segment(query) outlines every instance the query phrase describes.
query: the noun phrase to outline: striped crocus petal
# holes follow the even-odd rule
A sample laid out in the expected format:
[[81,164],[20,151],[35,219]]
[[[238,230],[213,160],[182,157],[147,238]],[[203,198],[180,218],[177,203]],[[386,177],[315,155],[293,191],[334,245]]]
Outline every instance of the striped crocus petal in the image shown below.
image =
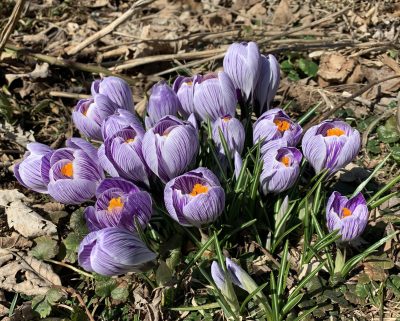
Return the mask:
[[69,148],[77,150],[81,150],[85,152],[93,161],[93,162],[98,163],[99,159],[98,160],[97,150],[91,143],[81,138],[76,137],[72,137],[72,138],[67,139],[65,144],[67,148]]
[[14,174],[20,184],[34,191],[41,193],[48,193],[48,182],[47,178],[48,176],[49,166],[45,166],[45,164],[51,156],[53,152],[51,148],[46,145],[39,143],[29,143],[27,146],[28,151],[25,154],[22,161],[14,166]]
[[103,275],[114,276],[130,272],[145,272],[156,258],[156,254],[150,251],[135,233],[116,227],[108,227],[88,234],[81,243],[78,252],[78,262],[85,270]]
[[166,116],[156,123],[154,127],[148,130],[143,138],[142,147],[143,156],[147,165],[153,173],[161,179],[164,183],[184,172],[196,157],[199,145],[197,131],[191,123],[180,120],[173,116]]
[[262,114],[260,118],[254,123],[253,128],[253,140],[254,144],[262,140],[262,146],[274,140],[280,139],[282,138],[287,141],[287,145],[290,147],[293,147],[297,145],[301,138],[302,133],[302,129],[300,125],[292,121],[288,115],[281,109],[275,108],[268,111]]
[[114,114],[106,118],[103,122],[101,127],[103,140],[105,140],[119,131],[126,128],[130,128],[135,130],[138,135],[143,136],[145,132],[144,128],[140,121],[134,113],[130,111],[123,109],[118,108]]
[[221,139],[220,132],[223,136],[227,144],[231,157],[234,157],[234,152],[237,151],[240,155],[243,151],[245,136],[245,131],[243,126],[241,122],[237,119],[229,115],[226,115],[222,117],[218,117],[216,121],[213,122],[212,127],[212,136],[215,143],[221,154],[225,154],[225,153]]
[[131,90],[127,82],[120,78],[112,76],[107,77],[102,78],[104,79],[93,81],[91,89],[93,97],[96,94],[101,94],[107,96],[110,100],[121,108],[133,112],[134,110],[134,105]]
[[277,149],[273,149],[267,152],[263,156],[263,169],[260,178],[261,187],[264,194],[271,193],[279,193],[288,189],[295,183],[300,172],[300,164],[302,159],[302,155],[300,151],[293,147],[284,147]]
[[170,216],[180,224],[186,226],[199,226],[215,221],[221,214],[225,205],[225,193],[216,176],[209,170],[205,168],[198,168],[173,179],[167,183],[164,192],[164,199],[167,210]]
[[200,119],[205,120],[209,119],[213,121],[222,116],[229,115],[233,117],[235,114],[237,101],[236,90],[234,85],[226,72],[219,72],[218,74],[213,73],[197,78],[194,84],[194,99],[195,113]]
[[302,141],[303,153],[306,158],[316,171],[318,173],[325,169],[329,170],[330,173],[333,173],[349,164],[357,155],[360,149],[361,142],[359,132],[343,121],[327,120],[318,125],[311,127],[305,134]]
[[230,45],[225,55],[223,62],[224,71],[228,74],[237,89],[241,90],[245,100],[249,99],[255,89],[260,74],[261,60],[259,49],[255,42],[244,42],[240,43],[234,43]]
[[191,114],[195,113],[194,100],[193,102],[194,94],[194,84],[198,78],[202,76],[196,75],[192,77],[187,77],[181,76],[177,77],[172,87],[178,98],[180,102],[180,107],[179,111],[183,117],[187,117]]
[[326,210],[326,215],[328,230],[331,232],[338,229],[341,236],[341,241],[350,241],[359,237],[363,232],[368,222],[369,213],[367,203],[363,195],[359,193],[351,199],[347,199],[346,197],[335,191],[332,194],[328,200]]

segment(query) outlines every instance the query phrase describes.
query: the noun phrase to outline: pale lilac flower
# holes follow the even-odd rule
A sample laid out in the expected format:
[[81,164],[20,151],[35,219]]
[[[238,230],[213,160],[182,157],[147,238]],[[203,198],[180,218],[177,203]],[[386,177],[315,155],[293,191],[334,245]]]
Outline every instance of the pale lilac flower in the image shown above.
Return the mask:
[[145,132],[144,128],[140,121],[134,113],[130,111],[122,109],[117,109],[115,113],[104,120],[101,127],[103,140],[105,140],[109,137],[113,135],[120,130],[128,128],[133,129],[137,132],[138,135],[143,136]]
[[225,154],[221,139],[220,130],[227,144],[230,154],[233,159],[234,155],[234,150],[241,154],[243,150],[245,138],[245,131],[243,126],[241,122],[237,119],[229,115],[224,115],[226,116],[218,117],[212,124],[212,136],[215,143],[218,149],[221,154]]
[[173,89],[175,93],[176,93],[181,105],[180,112],[182,116],[187,117],[191,114],[195,113],[194,100],[194,84],[199,77],[201,77],[200,75],[196,75],[192,77],[187,77],[181,76],[177,77],[173,85]]

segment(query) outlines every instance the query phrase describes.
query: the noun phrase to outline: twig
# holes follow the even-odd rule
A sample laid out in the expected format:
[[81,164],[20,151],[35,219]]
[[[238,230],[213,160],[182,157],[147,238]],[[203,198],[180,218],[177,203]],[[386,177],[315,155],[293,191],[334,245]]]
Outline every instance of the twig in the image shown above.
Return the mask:
[[46,259],[47,262],[62,266],[67,268],[79,274],[89,278],[93,278],[95,277],[91,274],[81,270],[71,265],[67,264],[63,262],[58,261],[50,259]]
[[63,287],[63,289],[69,293],[72,297],[76,297],[78,300],[81,306],[84,308],[85,312],[88,317],[90,321],[95,321],[95,320],[87,307],[80,294],[74,289],[70,287]]
[[397,98],[397,129],[399,133],[400,131],[400,93],[399,91]]
[[56,91],[50,91],[49,94],[49,96],[56,97],[70,98],[77,99],[86,99],[91,97],[90,95],[73,93]]
[[155,0],[140,0],[133,4],[131,8],[118,18],[104,28],[94,34],[76,46],[66,52],[69,55],[73,55],[77,53],[91,44],[100,39],[111,32],[117,27],[131,17],[135,13],[138,8],[149,4]]
[[16,25],[18,21],[24,7],[25,0],[17,0],[16,4],[14,8],[10,18],[7,23],[0,35],[0,53],[2,52],[6,44]]

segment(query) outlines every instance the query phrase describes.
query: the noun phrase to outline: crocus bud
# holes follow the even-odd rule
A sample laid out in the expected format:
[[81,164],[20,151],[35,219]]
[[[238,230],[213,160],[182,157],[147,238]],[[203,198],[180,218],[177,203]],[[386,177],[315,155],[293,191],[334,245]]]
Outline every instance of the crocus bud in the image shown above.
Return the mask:
[[283,148],[269,150],[262,156],[263,162],[263,167],[260,179],[261,188],[264,194],[271,193],[279,193],[288,189],[294,184],[298,177],[300,172],[300,163],[302,159],[302,155],[300,151],[293,147],[281,147]]
[[288,147],[293,147],[297,145],[300,140],[302,134],[302,130],[301,126],[291,120],[289,116],[281,109],[275,108],[268,111],[262,114],[260,118],[254,123],[253,128],[253,141],[255,145],[259,140],[263,140],[262,145],[263,146],[269,143],[269,142],[283,138],[287,143]]
[[94,231],[109,227],[117,227],[124,228],[130,231],[136,231],[135,218],[144,229],[152,216],[152,202],[150,194],[141,190],[134,184],[121,178],[107,178],[99,184],[96,192],[97,200],[94,206],[90,206],[86,208],[84,213],[87,224],[90,231]]
[[181,106],[180,102],[176,94],[168,84],[164,81],[161,81],[152,87],[150,96],[148,101],[147,108],[147,113],[148,115],[145,120],[147,129],[151,127],[158,121],[165,116],[169,115],[176,116]]
[[112,135],[107,137],[103,144],[99,148],[98,153],[99,161],[104,170],[113,177],[121,177],[139,184],[149,185],[148,175],[149,173],[148,168],[146,167],[142,152],[142,147],[143,133],[141,129],[137,130],[131,127],[127,127],[116,132]]
[[58,201],[65,204],[79,204],[92,198],[95,194],[96,188],[100,182],[104,177],[104,173],[100,166],[93,150],[86,151],[86,148],[80,149],[85,145],[82,140],[74,138],[72,143],[67,142],[67,147],[56,150],[46,162],[45,166],[49,166],[49,178],[48,191],[51,196]]
[[49,180],[48,176],[49,168],[48,164],[48,160],[51,156],[53,152],[51,148],[46,145],[39,143],[29,143],[27,146],[28,151],[24,155],[22,162],[16,164],[14,168],[14,174],[17,179],[21,185],[34,191],[41,193],[48,193],[48,188],[47,188]]
[[193,102],[194,94],[194,84],[197,78],[202,76],[196,75],[192,77],[187,77],[181,76],[177,77],[173,85],[173,89],[175,93],[176,93],[181,105],[180,112],[184,117],[188,117],[191,114],[195,113],[194,100]]
[[139,134],[137,135],[143,136],[145,132],[143,126],[135,114],[130,111],[122,109],[117,109],[117,111],[112,115],[106,118],[102,124],[101,128],[103,140],[107,140],[107,137],[111,136],[122,129],[127,128],[131,128],[135,130]]
[[270,54],[266,56],[261,55],[261,69],[260,76],[257,82],[254,93],[253,100],[257,110],[259,110],[260,114],[269,109],[276,93],[278,89],[280,81],[280,68],[279,63],[273,55]]
[[215,221],[221,214],[224,208],[225,202],[225,193],[217,178],[211,171],[206,168],[201,167],[188,172],[171,180],[166,184],[164,192],[164,199],[167,211],[172,218],[180,224],[184,226],[194,226],[199,227],[202,225]]
[[234,43],[230,45],[225,55],[223,62],[224,71],[229,75],[236,89],[240,90],[245,101],[249,99],[254,91],[260,74],[261,58],[258,46],[255,42]]
[[240,175],[242,169],[243,163],[242,159],[240,155],[236,150],[234,153],[234,170],[235,178],[238,179]]
[[180,120],[173,116],[166,116],[156,123],[154,127],[148,130],[144,136],[142,144],[142,149],[144,160],[153,173],[161,179],[165,183],[186,171],[189,166],[196,157],[199,146],[198,137],[198,133],[191,123]]
[[231,158],[235,157],[234,156],[234,150],[241,154],[243,150],[245,137],[245,131],[243,126],[241,122],[237,119],[229,115],[225,115],[227,116],[219,117],[212,123],[212,136],[215,143],[221,154],[225,154],[225,152],[221,141],[220,130],[227,144]]
[[156,259],[156,254],[149,250],[136,234],[124,229],[116,227],[108,227],[90,233],[84,238],[79,247],[78,254],[78,262],[81,267],[90,272],[95,272],[102,275],[113,276],[130,272],[144,272],[151,267],[152,261]]
[[92,96],[96,96],[98,94],[106,96],[115,104],[122,109],[128,110],[132,112],[134,111],[134,105],[131,90],[127,82],[120,78],[112,76],[102,78],[101,80],[96,80],[92,83],[91,90]]
[[203,120],[207,120],[208,118],[213,121],[220,117],[227,115],[234,116],[236,108],[237,100],[235,87],[227,73],[223,72],[218,72],[218,74],[212,73],[197,78],[194,84],[194,100],[195,112],[198,117]]
[[344,121],[326,120],[321,123],[321,124],[311,127],[305,134],[302,141],[302,149],[305,157],[313,167],[317,174],[326,168],[331,173],[332,173],[349,164],[357,155],[360,149],[360,133],[345,122]]
[[369,213],[366,201],[363,195],[359,193],[351,199],[349,199],[335,191],[329,198],[327,203],[326,212],[327,225],[330,232],[338,229],[342,241],[350,241],[359,237],[363,232],[368,222]]

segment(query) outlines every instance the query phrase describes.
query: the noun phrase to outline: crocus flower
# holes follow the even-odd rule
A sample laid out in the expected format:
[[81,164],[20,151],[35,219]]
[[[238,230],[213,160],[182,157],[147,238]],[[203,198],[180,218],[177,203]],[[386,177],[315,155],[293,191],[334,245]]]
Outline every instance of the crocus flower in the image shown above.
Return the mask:
[[255,87],[253,100],[258,109],[261,113],[270,108],[271,104],[276,93],[279,87],[280,79],[280,68],[279,63],[273,55],[269,54],[268,56],[261,55],[261,67],[260,76]]
[[227,144],[231,157],[234,157],[234,150],[241,154],[243,150],[245,137],[245,131],[243,126],[241,122],[237,119],[229,115],[225,115],[227,116],[219,117],[212,123],[212,136],[215,143],[221,154],[225,154],[225,152],[221,141],[220,130]]
[[121,178],[107,178],[99,184],[96,192],[97,200],[94,206],[90,206],[86,208],[84,213],[89,230],[94,231],[109,227],[120,227],[132,231],[136,231],[135,217],[143,229],[151,219],[152,210],[152,201],[149,193],[142,191],[134,184]]
[[289,116],[281,109],[276,108],[267,111],[261,115],[261,117],[254,123],[253,128],[253,141],[255,145],[259,140],[263,140],[262,144],[263,150],[266,150],[272,141],[282,139],[287,142],[287,146],[292,147],[296,146],[300,140],[302,134],[302,130],[301,126],[291,120]]
[[148,115],[145,120],[147,129],[151,127],[158,121],[163,117],[169,115],[176,116],[181,106],[180,102],[176,94],[170,86],[164,81],[161,81],[152,87],[150,96],[148,101],[147,108],[147,113]]
[[135,130],[139,134],[137,135],[143,136],[145,132],[143,126],[135,114],[130,111],[122,109],[117,109],[117,111],[112,115],[106,118],[102,124],[101,128],[103,140],[107,140],[107,137],[111,136],[122,129],[127,128],[131,128]]
[[90,199],[95,195],[96,187],[104,177],[104,173],[99,164],[96,154],[92,148],[89,148],[89,143],[81,139],[74,138],[67,142],[67,147],[56,150],[46,162],[44,166],[48,166],[49,170],[49,177],[48,192],[53,198],[62,203],[69,204],[78,204]]
[[196,75],[192,77],[187,77],[181,76],[177,77],[173,85],[173,89],[177,96],[179,100],[181,105],[180,112],[184,117],[187,117],[191,114],[195,112],[194,101],[193,102],[194,96],[194,84],[197,78],[201,77],[200,75]]
[[194,97],[193,99],[195,108],[195,112],[198,117],[203,120],[209,119],[213,121],[219,117],[227,115],[234,116],[236,108],[237,100],[235,87],[227,73],[223,72],[219,72],[217,73],[210,73],[204,76],[197,78],[194,84]]
[[197,131],[190,122],[183,121],[173,116],[165,116],[150,129],[146,133],[143,138],[142,147],[143,156],[147,165],[151,170],[157,176],[165,183],[171,179],[181,174],[185,171],[195,158],[199,147],[198,136]]
[[236,88],[240,90],[242,93],[244,100],[248,100],[251,96],[256,86],[260,74],[261,58],[258,46],[255,42],[234,43],[230,45],[225,55],[223,62],[224,71],[229,75]]
[[96,80],[92,83],[91,90],[92,96],[96,96],[98,94],[106,96],[121,109],[125,109],[134,112],[134,105],[131,90],[127,82],[120,78],[112,76],[102,78],[101,80]]
[[47,187],[49,180],[48,175],[49,169],[48,162],[46,162],[51,156],[53,152],[51,148],[46,145],[39,143],[29,143],[27,146],[28,151],[24,155],[22,162],[16,164],[14,168],[14,174],[17,179],[21,185],[34,191],[41,193],[48,193],[48,189]]
[[80,245],[78,252],[78,262],[84,269],[90,272],[95,272],[102,275],[113,276],[130,272],[143,272],[151,267],[152,261],[156,259],[156,254],[149,250],[136,234],[124,229],[116,227],[108,227],[100,230],[89,233],[83,240]]
[[368,222],[368,217],[369,213],[366,201],[363,195],[359,193],[351,199],[349,199],[335,191],[329,198],[327,203],[326,212],[327,225],[330,232],[338,229],[342,241],[350,241],[360,236],[363,232]]
[[313,167],[317,173],[321,172],[324,169],[328,169],[330,173],[332,173],[349,164],[357,155],[360,149],[360,133],[345,122],[344,121],[330,120],[325,120],[321,124],[311,127],[305,134],[302,141],[302,149],[305,157]]
[[195,226],[199,227],[204,224],[215,221],[223,211],[225,203],[225,193],[217,178],[211,171],[206,168],[201,167],[188,172],[171,180],[166,184],[164,192],[164,199],[167,211],[172,218],[180,224],[186,226]]
[[290,188],[296,181],[300,171],[300,163],[302,159],[302,155],[300,151],[293,147],[283,147],[278,149],[272,149],[263,154],[263,167],[260,179],[261,187],[264,194],[271,193],[279,193]]

